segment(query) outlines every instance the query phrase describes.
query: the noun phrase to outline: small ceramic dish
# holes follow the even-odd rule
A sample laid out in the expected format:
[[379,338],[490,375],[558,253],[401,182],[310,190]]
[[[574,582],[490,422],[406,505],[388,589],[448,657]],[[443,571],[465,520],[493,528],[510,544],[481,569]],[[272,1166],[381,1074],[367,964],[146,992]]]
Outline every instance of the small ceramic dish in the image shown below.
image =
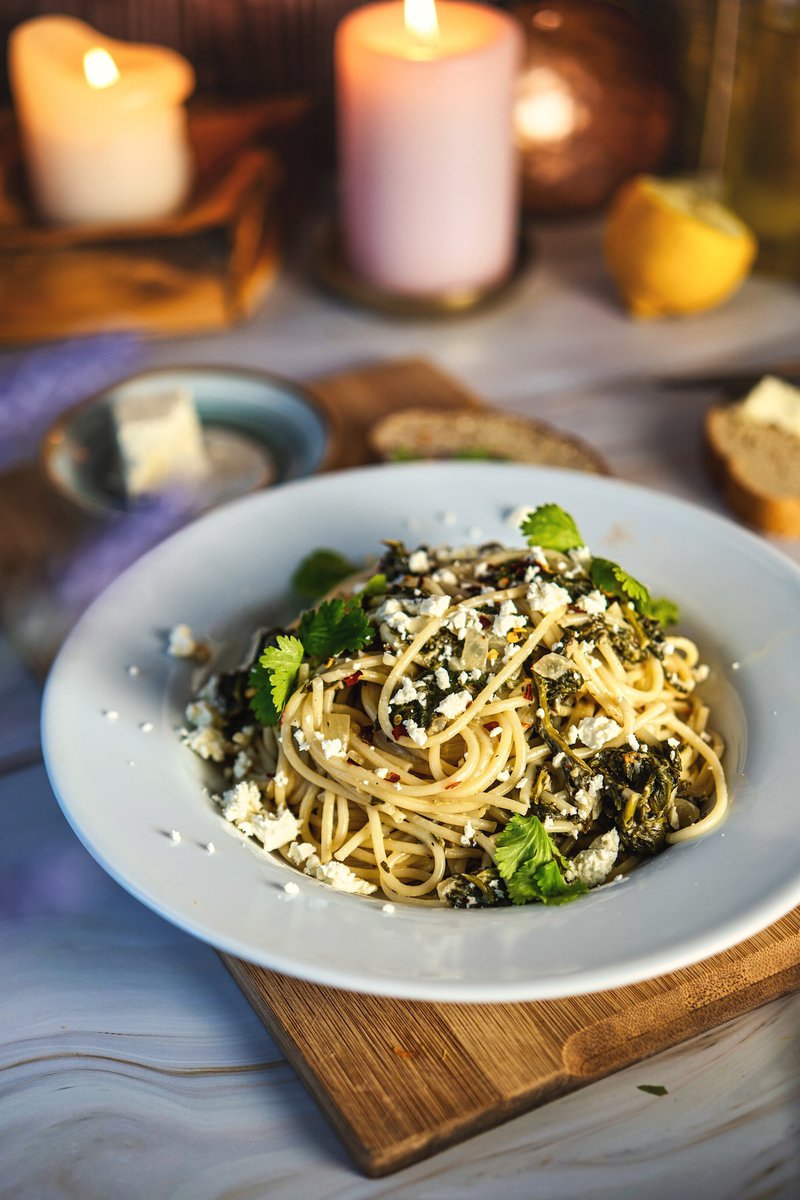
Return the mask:
[[197,491],[197,507],[203,510],[251,491],[311,475],[321,467],[331,442],[328,420],[307,391],[295,384],[267,373],[236,368],[190,367],[148,371],[128,378],[63,413],[46,434],[41,449],[42,465],[51,484],[72,502],[95,513],[129,511],[141,501],[127,496],[114,430],[113,406],[116,399],[136,393],[161,393],[178,388],[189,390],[203,428],[210,469]]

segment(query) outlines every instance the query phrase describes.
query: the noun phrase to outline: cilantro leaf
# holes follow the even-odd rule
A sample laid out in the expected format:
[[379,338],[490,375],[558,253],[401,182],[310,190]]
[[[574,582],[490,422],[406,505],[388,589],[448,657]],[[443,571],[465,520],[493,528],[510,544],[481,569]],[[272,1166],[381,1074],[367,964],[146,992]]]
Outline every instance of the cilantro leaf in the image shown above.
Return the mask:
[[336,551],[324,548],[320,548],[308,555],[298,566],[292,578],[292,586],[302,595],[315,599],[324,595],[344,579],[356,571],[358,567]]
[[642,607],[643,614],[659,622],[662,627],[678,623],[680,612],[676,603],[664,597],[651,597]]
[[526,817],[514,815],[498,837],[495,844],[495,862],[500,876],[505,880],[508,894],[513,904],[539,902],[548,905],[557,905],[569,902],[586,893],[586,888],[581,882],[567,883],[560,870],[567,862],[547,833],[541,821],[534,815]]
[[601,557],[593,557],[590,570],[591,577],[596,587],[608,595],[632,601],[637,607],[642,607],[651,601],[648,589],[641,583],[630,575],[615,562]]
[[292,636],[278,635],[275,645],[266,646],[257,663],[251,672],[250,683],[257,690],[251,701],[251,707],[263,725],[275,725],[293,689],[304,654],[303,642]]
[[668,1095],[668,1090],[662,1085],[636,1085],[638,1090],[648,1094],[660,1097]]
[[571,515],[556,504],[543,504],[525,517],[520,526],[522,534],[526,537],[529,545],[564,552],[584,545],[583,540]]
[[578,880],[568,884],[562,875],[556,862],[552,860],[538,865],[533,862],[525,862],[507,882],[507,890],[514,905],[537,901],[547,905],[559,905],[567,903],[585,894],[587,890],[586,886]]
[[360,649],[372,639],[372,631],[357,595],[345,598],[336,598],[325,601],[316,608],[305,613],[300,621],[299,634],[306,653],[310,657],[326,658]]
[[540,820],[535,816],[526,817],[514,815],[496,839],[495,848],[495,862],[502,878],[508,882],[523,863],[529,863],[536,867],[553,859],[554,848],[549,837]]

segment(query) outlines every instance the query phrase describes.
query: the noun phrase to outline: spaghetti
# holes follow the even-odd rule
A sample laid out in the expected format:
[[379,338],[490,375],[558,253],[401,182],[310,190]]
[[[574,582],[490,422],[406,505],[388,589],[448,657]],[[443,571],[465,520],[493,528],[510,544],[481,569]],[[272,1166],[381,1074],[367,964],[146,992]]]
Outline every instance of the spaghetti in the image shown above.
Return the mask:
[[[617,596],[598,586],[592,557],[583,546],[563,551],[498,546],[407,549],[391,542],[368,589],[351,580],[343,591],[359,594],[370,637],[360,650],[301,663],[278,724],[268,727],[252,720],[249,664],[233,673],[212,676],[187,710],[192,748],[220,763],[230,784],[219,799],[223,815],[242,832],[299,869],[346,891],[379,894],[391,901],[471,907],[510,902],[517,894],[497,866],[499,838],[515,817],[537,821],[558,869],[557,896],[606,882],[669,845],[703,834],[721,822],[727,803],[720,737],[708,727],[709,710],[695,690],[707,673],[691,639],[666,636],[657,620],[620,591]],[[559,903],[538,874],[533,897]],[[255,656],[276,637],[260,634]]]

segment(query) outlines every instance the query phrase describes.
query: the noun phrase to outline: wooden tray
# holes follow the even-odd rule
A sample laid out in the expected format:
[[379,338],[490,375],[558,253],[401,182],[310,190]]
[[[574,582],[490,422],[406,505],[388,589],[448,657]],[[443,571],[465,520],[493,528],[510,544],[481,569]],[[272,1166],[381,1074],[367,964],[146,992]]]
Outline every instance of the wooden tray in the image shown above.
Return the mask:
[[26,191],[14,125],[8,112],[0,116],[0,344],[17,344],[122,328],[159,336],[223,328],[253,313],[274,281],[279,267],[278,197],[284,169],[271,149],[254,143],[271,132],[301,120],[307,106],[304,100],[288,98],[243,105],[189,107],[189,127],[198,175],[194,192],[184,210],[174,216],[141,224],[62,227],[38,223]]

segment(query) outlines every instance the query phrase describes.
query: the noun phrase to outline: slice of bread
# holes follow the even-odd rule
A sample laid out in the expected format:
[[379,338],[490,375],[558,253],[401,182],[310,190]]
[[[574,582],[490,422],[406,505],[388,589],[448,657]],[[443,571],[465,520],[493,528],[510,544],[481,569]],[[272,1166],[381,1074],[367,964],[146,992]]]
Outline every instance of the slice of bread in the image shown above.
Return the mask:
[[574,469],[609,475],[610,469],[600,456],[586,444],[543,423],[492,409],[439,412],[421,408],[409,408],[391,414],[376,423],[370,431],[369,440],[375,456],[386,461],[400,461],[406,459],[466,459],[520,462]]
[[800,537],[800,438],[776,426],[753,421],[736,405],[714,405],[706,413],[704,433],[712,471],[730,508],[747,523],[763,531],[790,537]]

